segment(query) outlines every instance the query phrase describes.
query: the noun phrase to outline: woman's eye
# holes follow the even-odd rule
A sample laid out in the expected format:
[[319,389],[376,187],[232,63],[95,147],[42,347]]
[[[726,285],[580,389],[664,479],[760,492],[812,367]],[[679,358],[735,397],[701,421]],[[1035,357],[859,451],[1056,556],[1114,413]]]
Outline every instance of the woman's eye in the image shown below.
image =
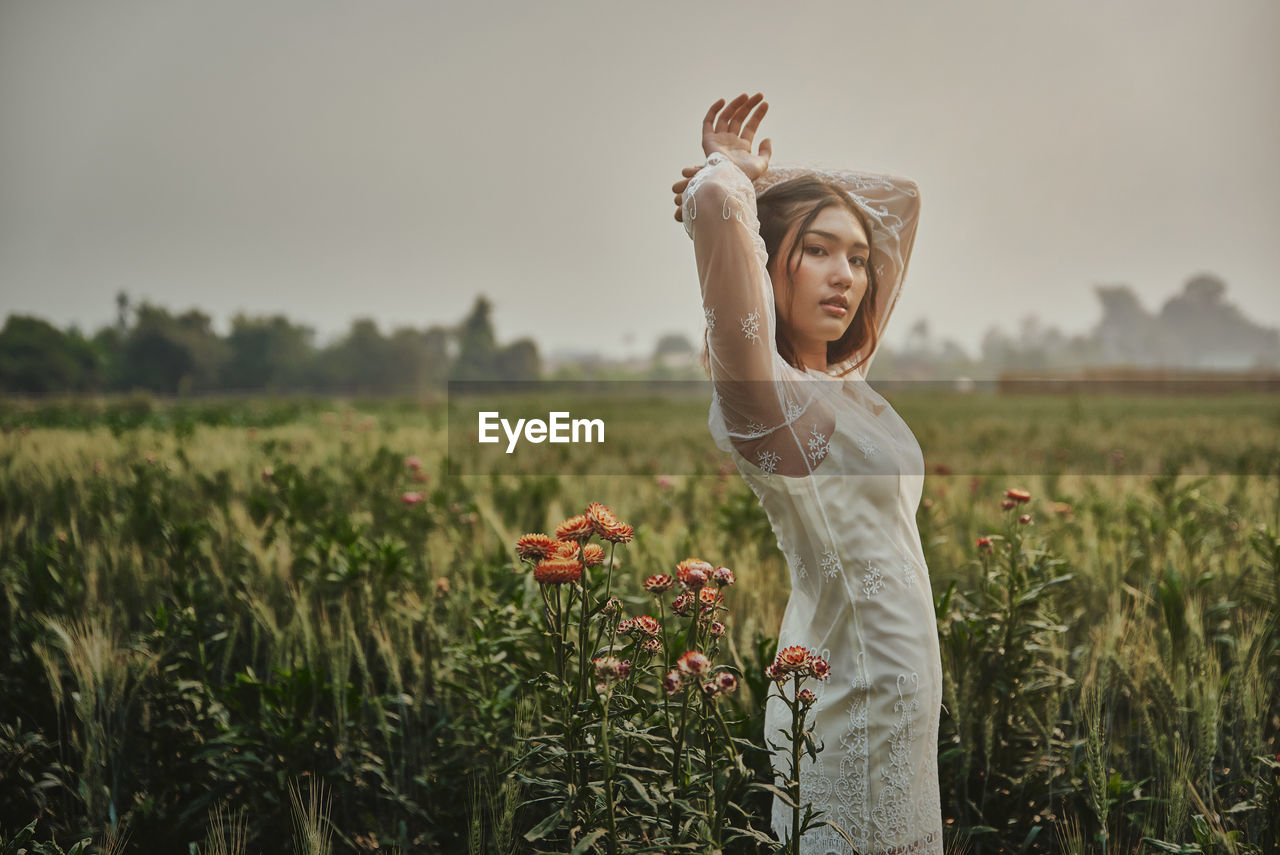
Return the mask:
[[820,255],[825,254],[825,250],[821,247],[813,245],[805,247],[805,251],[815,255]]
[[854,257],[849,259],[851,265],[856,266],[865,266],[867,262],[866,258],[858,257]]

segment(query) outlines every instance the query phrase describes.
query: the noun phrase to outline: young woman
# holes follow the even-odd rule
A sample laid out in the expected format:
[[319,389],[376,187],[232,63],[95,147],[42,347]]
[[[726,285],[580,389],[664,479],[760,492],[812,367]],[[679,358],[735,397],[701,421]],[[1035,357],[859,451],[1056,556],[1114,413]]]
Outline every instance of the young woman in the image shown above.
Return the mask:
[[[866,384],[865,376],[902,285],[916,229],[919,199],[914,182],[888,176],[769,167],[770,140],[751,146],[767,107],[760,94],[713,103],[702,124],[705,164],[687,169],[674,187],[677,214],[694,243],[707,327],[707,356],[713,387],[710,431],[759,498],[789,564],[792,590],[780,628],[779,647],[799,645],[820,651],[832,668],[810,713],[823,749],[816,762],[802,761],[801,796],[843,828],[861,853],[942,853],[937,755],[942,672],[932,596],[915,517],[923,486],[923,458],[912,432],[886,401]],[[804,836],[801,852],[846,854],[849,845],[825,825]],[[766,735],[772,741],[790,722],[786,707],[775,699],[766,707]],[[780,838],[790,834],[792,811],[775,798],[773,824]],[[777,744],[776,769],[789,768],[788,746]]]

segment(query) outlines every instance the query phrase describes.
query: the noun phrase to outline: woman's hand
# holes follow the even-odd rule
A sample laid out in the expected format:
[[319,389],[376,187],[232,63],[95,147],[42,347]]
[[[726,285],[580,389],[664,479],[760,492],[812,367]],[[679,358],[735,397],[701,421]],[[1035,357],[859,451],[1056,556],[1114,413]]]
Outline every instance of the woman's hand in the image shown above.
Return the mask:
[[731,160],[753,181],[759,178],[767,169],[772,152],[770,139],[763,139],[756,154],[751,153],[755,134],[769,106],[760,93],[749,97],[744,93],[725,106],[724,99],[719,99],[712,105],[703,121],[702,134],[703,151],[707,156],[719,151]]
[[[734,99],[726,106],[723,97],[713,104],[704,118],[702,132],[702,143],[704,154],[721,153],[733,161],[750,180],[755,181],[767,170],[772,151],[770,138],[761,141],[757,153],[753,154],[751,149],[755,134],[768,108],[761,93],[751,96],[744,93]],[[682,196],[691,178],[702,166],[682,169],[683,179],[672,186],[676,206],[675,219],[682,222]]]

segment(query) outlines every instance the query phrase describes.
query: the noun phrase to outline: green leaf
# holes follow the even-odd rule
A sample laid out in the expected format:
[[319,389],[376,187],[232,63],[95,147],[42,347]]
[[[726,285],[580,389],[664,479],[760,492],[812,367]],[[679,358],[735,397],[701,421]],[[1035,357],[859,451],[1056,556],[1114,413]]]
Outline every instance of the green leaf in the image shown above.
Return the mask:
[[597,829],[581,839],[568,854],[571,855],[580,855],[588,851],[589,847],[602,837],[607,833],[607,829]]
[[567,813],[567,809],[563,807],[561,809],[545,818],[529,831],[525,835],[525,840],[529,842],[535,842],[548,834],[555,829],[566,819]]

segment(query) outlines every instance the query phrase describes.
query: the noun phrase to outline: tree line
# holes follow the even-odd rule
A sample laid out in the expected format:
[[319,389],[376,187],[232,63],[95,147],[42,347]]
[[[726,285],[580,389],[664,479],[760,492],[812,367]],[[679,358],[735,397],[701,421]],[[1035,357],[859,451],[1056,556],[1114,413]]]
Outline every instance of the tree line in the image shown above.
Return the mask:
[[124,293],[117,296],[117,322],[86,336],[74,327],[63,330],[35,316],[10,314],[0,332],[0,395],[33,396],[143,391],[166,396],[217,393],[384,395],[421,395],[443,387],[450,380],[534,380],[542,373],[537,345],[527,338],[503,345],[497,342],[491,322],[492,303],[479,296],[467,316],[456,326],[401,327],[384,336],[372,319],[355,319],[344,336],[325,346],[315,344],[315,331],[282,315],[262,316],[236,315],[226,336],[213,330],[210,316],[194,308],[178,315],[163,307],[144,302],[134,307]]

